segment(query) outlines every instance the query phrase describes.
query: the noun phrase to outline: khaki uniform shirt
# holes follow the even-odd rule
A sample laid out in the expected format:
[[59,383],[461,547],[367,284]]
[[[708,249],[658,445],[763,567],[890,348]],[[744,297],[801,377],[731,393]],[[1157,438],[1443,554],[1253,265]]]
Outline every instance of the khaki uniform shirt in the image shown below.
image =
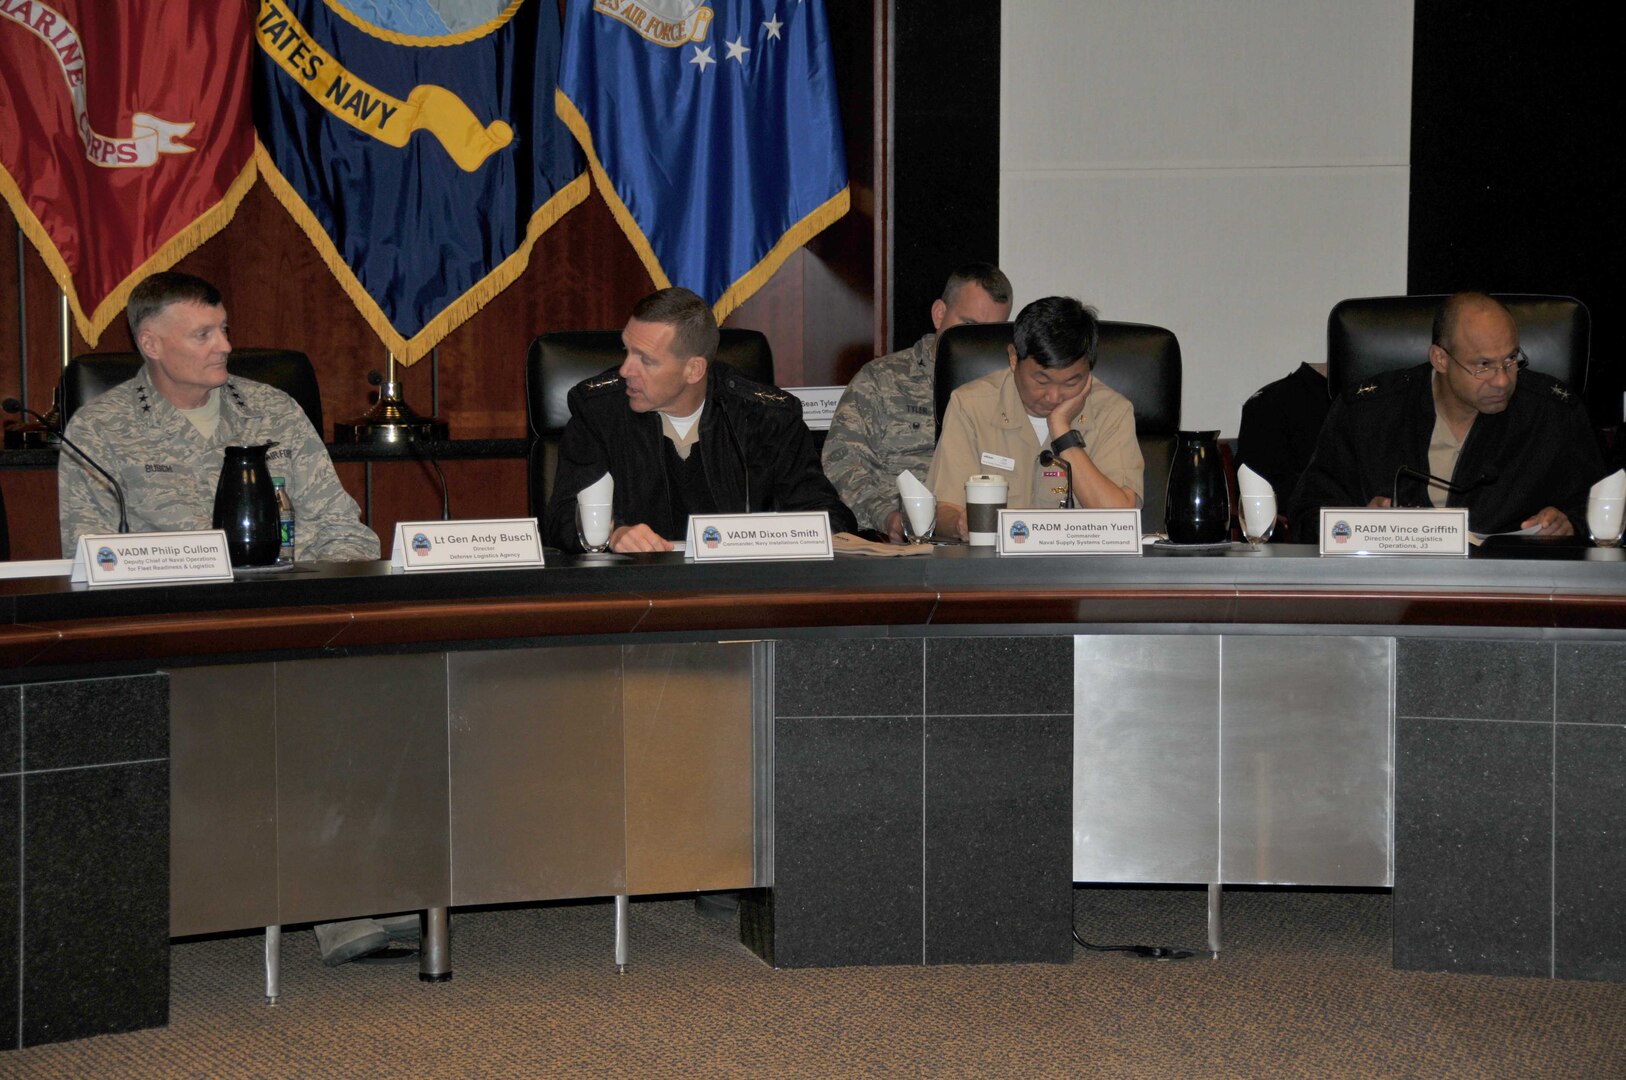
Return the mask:
[[[107,391],[74,413],[66,434],[119,480],[125,494],[131,532],[210,529],[225,446],[277,443],[267,454],[269,473],[282,479],[295,512],[296,560],[368,560],[379,558],[379,538],[360,521],[359,507],[340,484],[325,447],[300,406],[285,393],[256,381],[233,377],[219,390],[220,418],[212,435],[205,438],[173,405],[153,388],[145,365],[134,378]],[[118,506],[110,485],[65,445],[59,457],[59,524],[64,557],[72,557],[80,534],[117,531]]]
[[899,472],[907,470],[923,481],[931,463],[936,436],[934,386],[935,334],[927,334],[909,348],[872,360],[859,370],[844,392],[832,420],[822,453],[822,468],[843,501],[853,510],[860,526],[884,531],[888,515],[901,510],[896,479]]
[[[1046,469],[1037,462],[1042,448],[1020,399],[1013,372],[1008,367],[955,389],[944,418],[942,431],[926,482],[939,502],[965,506],[965,482],[970,475],[985,474],[1005,477],[1009,484],[1008,506],[1012,509],[1052,508],[1060,506],[1065,497],[1066,477],[1059,465]],[[1097,379],[1072,427],[1085,439],[1085,452],[1109,480],[1134,492],[1138,506],[1143,503],[1144,463],[1135,432],[1133,408],[1128,400]],[[989,459],[1011,459],[1011,468]]]

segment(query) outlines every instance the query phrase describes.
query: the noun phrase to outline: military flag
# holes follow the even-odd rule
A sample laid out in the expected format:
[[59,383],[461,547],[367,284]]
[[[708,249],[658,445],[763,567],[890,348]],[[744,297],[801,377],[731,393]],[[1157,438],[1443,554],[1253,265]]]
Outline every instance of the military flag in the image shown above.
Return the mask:
[[0,0],[0,192],[68,298],[80,333],[92,344],[126,305],[129,292],[140,279],[173,264],[226,225],[255,177],[248,80],[243,75],[249,52],[249,10],[241,3],[201,0]]
[[[262,0],[253,27],[255,62],[254,122],[259,134],[261,175],[307,234],[371,326],[400,361],[409,365],[522,273],[536,239],[590,191],[579,150],[550,107],[559,57],[559,20],[555,0],[484,0],[486,19],[459,29],[456,15],[440,20],[437,0],[380,4],[375,0]],[[438,28],[444,24],[451,32],[424,37],[391,27]],[[465,14],[482,3],[462,0],[445,9]],[[391,16],[388,24],[371,23],[357,12]]]
[[594,181],[658,286],[683,285],[706,297],[721,320],[762,285],[794,250],[848,211],[849,194],[828,27],[823,0],[567,0],[557,109],[586,152]]

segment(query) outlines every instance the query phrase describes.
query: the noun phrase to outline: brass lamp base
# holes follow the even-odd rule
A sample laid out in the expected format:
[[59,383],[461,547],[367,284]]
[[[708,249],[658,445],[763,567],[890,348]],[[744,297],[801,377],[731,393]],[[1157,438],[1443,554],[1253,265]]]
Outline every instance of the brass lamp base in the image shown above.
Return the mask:
[[4,433],[4,449],[37,449],[52,448],[59,445],[55,432],[38,423],[30,423],[7,427]]
[[54,405],[42,420],[33,420],[8,426],[4,430],[3,444],[5,449],[35,449],[54,448],[60,445],[57,433],[61,426],[61,416],[59,408]]
[[402,399],[399,382],[385,381],[380,386],[377,403],[361,417],[334,424],[334,439],[336,443],[405,443],[413,439],[424,441],[444,441],[449,438],[449,424],[434,417],[422,418]]

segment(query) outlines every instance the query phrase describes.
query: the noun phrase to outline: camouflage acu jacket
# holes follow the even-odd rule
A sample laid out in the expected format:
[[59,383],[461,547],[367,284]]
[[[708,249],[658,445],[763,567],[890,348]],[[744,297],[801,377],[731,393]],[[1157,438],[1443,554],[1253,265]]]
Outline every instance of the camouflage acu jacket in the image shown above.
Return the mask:
[[[120,481],[125,493],[131,531],[167,531],[211,528],[214,496],[227,445],[279,444],[267,453],[271,475],[282,478],[295,510],[296,560],[335,560],[373,559],[379,556],[378,538],[360,520],[358,505],[341,486],[325,448],[302,409],[287,394],[259,382],[233,377],[221,390],[220,422],[208,440],[152,386],[146,366],[131,380],[106,392],[74,413],[66,434]],[[59,460],[59,523],[64,557],[71,557],[80,534],[115,532],[118,520],[117,502],[109,484],[65,446]]]
[[839,402],[823,450],[822,467],[844,502],[854,511],[860,526],[884,531],[888,515],[900,509],[896,478],[899,472],[908,469],[924,482],[936,443],[935,409],[933,399],[935,334],[927,334],[909,348],[872,360],[856,373]]

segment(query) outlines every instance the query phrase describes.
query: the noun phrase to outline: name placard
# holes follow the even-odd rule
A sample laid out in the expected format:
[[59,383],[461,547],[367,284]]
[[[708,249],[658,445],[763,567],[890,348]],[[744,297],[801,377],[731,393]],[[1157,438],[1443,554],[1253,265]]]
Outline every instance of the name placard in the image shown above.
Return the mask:
[[396,528],[391,557],[392,570],[406,572],[496,569],[544,566],[543,553],[537,520],[533,518],[400,522]]
[[1468,511],[1464,508],[1414,509],[1324,508],[1320,511],[1320,555],[1425,555],[1467,557],[1469,548]]
[[233,575],[224,530],[189,531],[83,535],[78,543],[69,581],[92,587],[167,584],[233,580]]
[[810,512],[761,513],[740,515],[695,515],[690,518],[684,557],[698,562],[725,561],[832,559],[833,549],[828,511]]
[[784,389],[801,401],[803,409],[803,419],[807,427],[813,431],[829,430],[845,386],[826,386],[824,387],[788,387]]
[[1004,510],[999,512],[998,555],[1005,556],[1078,554],[1142,554],[1139,508],[1120,509],[1050,509]]

